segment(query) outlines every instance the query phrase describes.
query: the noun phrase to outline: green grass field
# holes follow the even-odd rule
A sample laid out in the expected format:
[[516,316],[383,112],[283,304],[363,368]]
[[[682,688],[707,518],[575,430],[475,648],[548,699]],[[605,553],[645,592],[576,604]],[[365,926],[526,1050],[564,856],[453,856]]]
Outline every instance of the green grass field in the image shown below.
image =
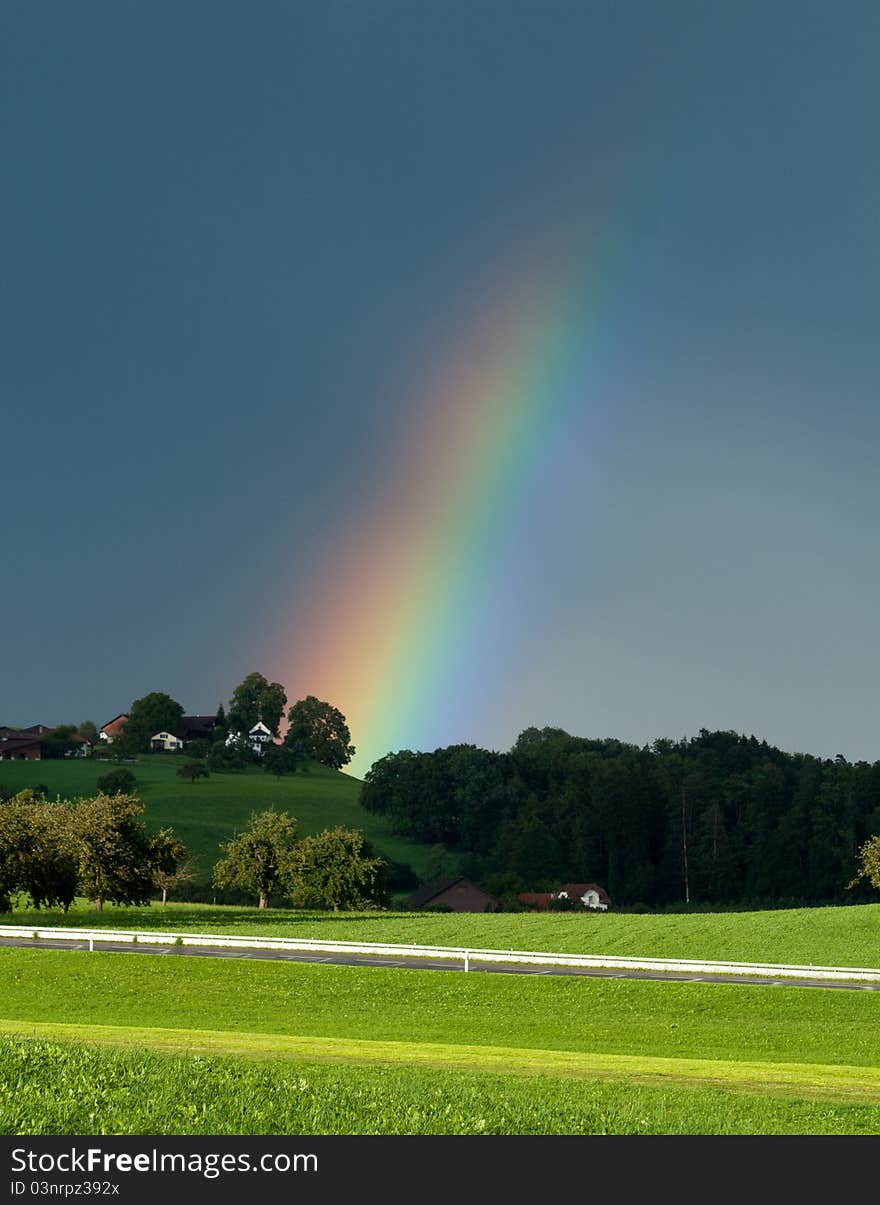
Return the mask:
[[8,1134],[507,1134],[876,1134],[880,1128],[880,1106],[862,1101],[816,1099],[698,1086],[657,1085],[579,1077],[507,1075],[473,1071],[269,1061],[206,1055],[177,1055],[83,1046],[74,1043],[0,1037],[0,1132]]
[[[7,1132],[61,1132],[720,1133],[874,1133],[880,1121],[880,997],[873,993],[706,984],[477,975],[204,959],[179,956],[0,949],[0,1126]],[[259,1092],[245,1090],[249,1083],[299,1084],[307,1085],[277,1108],[262,1108]]]
[[208,933],[271,934],[310,938],[620,955],[869,967],[880,967],[880,904],[757,912],[673,915],[541,913],[464,914],[380,912],[350,913],[314,912],[194,905],[151,906],[144,908],[107,907],[99,915],[85,900],[65,916],[58,912],[18,910],[1,918],[3,923],[23,925],[59,925],[155,928]]
[[[276,778],[253,766],[239,773],[211,774],[210,778],[192,783],[177,776],[177,770],[187,759],[170,755],[148,755],[124,766],[136,776],[135,792],[144,804],[146,822],[150,828],[172,827],[198,861],[201,879],[207,880],[219,854],[218,845],[246,827],[252,813],[274,806],[296,816],[305,835],[338,825],[362,830],[386,859],[410,864],[418,875],[424,872],[429,847],[393,836],[383,818],[368,814],[358,803],[361,781],[334,770],[311,763],[310,772]],[[0,783],[14,792],[39,783],[47,787],[51,797],[75,798],[95,794],[97,779],[116,767],[114,763],[81,759],[3,762],[0,766]]]
[[0,948],[1,1020],[8,1022],[40,1021],[63,1026],[88,1022],[84,1031],[99,1026],[215,1032],[223,1034],[453,1046],[483,1048],[734,1061],[880,1066],[880,994],[871,992],[586,978],[506,976],[187,957],[179,954],[156,955]]

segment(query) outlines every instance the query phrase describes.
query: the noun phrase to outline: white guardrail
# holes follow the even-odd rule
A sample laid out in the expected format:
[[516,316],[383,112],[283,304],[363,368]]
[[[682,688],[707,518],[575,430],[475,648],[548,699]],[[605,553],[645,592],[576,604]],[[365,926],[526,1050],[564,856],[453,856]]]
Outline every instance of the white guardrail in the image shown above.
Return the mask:
[[90,951],[99,943],[122,943],[145,945],[238,949],[266,949],[297,952],[379,955],[413,959],[439,958],[462,961],[465,972],[473,962],[529,964],[607,969],[723,974],[786,978],[880,982],[880,969],[802,965],[609,956],[429,946],[274,937],[270,938],[229,935],[58,927],[31,927],[0,925],[0,938],[37,939],[78,942],[88,941]]

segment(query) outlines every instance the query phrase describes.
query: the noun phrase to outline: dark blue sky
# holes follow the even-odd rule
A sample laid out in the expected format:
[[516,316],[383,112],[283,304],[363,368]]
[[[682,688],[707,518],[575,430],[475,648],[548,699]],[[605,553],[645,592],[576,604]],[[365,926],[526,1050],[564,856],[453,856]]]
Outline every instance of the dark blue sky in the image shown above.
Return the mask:
[[878,355],[880,174],[880,9],[873,3],[564,3],[559,0],[268,3],[7,3],[2,10],[2,506],[8,532],[3,566],[0,723],[105,721],[149,690],[168,690],[192,712],[211,711],[252,668],[283,680],[292,699],[311,690],[277,662],[312,578],[398,469],[401,431],[418,422],[427,382],[442,376],[497,275],[543,245],[558,255],[574,218],[602,212],[602,272],[595,285],[593,391],[579,421],[535,451],[547,489],[510,502],[505,548],[462,643],[498,630],[485,680],[469,684],[471,704],[411,738],[427,749],[457,738],[505,748],[528,723],[641,741],[720,726],[749,731],[791,749],[879,758]]

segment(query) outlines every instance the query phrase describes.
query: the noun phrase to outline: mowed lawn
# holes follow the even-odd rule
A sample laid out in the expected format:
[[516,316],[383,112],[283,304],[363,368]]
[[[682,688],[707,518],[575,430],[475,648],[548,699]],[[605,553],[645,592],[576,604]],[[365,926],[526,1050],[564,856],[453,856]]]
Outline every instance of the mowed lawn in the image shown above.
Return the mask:
[[646,1056],[880,1067],[880,992],[540,976],[493,975],[192,957],[181,954],[140,954],[0,948],[0,1020],[72,1025],[201,1031],[238,1035],[415,1043]]
[[[0,949],[0,1128],[21,1132],[327,1132],[596,1133],[871,1132],[880,1122],[880,996],[873,992],[508,976],[199,959],[180,954],[148,955]],[[242,1096],[249,1081],[302,1086],[298,1097],[268,1111],[256,1096]],[[548,1111],[530,1109],[529,1101],[557,1101]],[[103,1092],[115,1103],[109,1112],[96,1106]]]
[[[360,780],[312,762],[309,772],[275,778],[254,765],[238,773],[211,774],[210,778],[191,782],[178,776],[177,771],[187,758],[168,755],[150,755],[122,765],[136,776],[135,791],[145,806],[145,820],[149,828],[172,827],[197,860],[201,879],[210,880],[212,867],[220,855],[218,845],[246,827],[252,813],[274,806],[297,817],[304,835],[337,825],[362,830],[385,858],[411,865],[417,874],[422,874],[430,847],[393,836],[383,818],[372,815],[359,806]],[[0,765],[0,784],[14,792],[40,783],[48,789],[49,797],[75,798],[95,794],[99,777],[116,768],[116,763],[81,759],[62,759],[33,762],[5,762]]]
[[175,904],[140,908],[108,907],[99,915],[84,900],[69,913],[17,910],[2,918],[3,922],[27,926],[46,925],[101,926],[309,938],[515,950],[844,966],[880,968],[880,904],[754,912],[649,915],[637,914],[512,913],[472,914],[385,912],[341,913]]
[[183,1135],[250,1134],[291,1135],[340,1134],[589,1135],[624,1134],[876,1134],[880,1128],[880,1106],[862,1101],[714,1087],[693,1083],[625,1081],[588,1075],[506,1074],[467,1069],[415,1068],[392,1063],[365,1065],[290,1059],[256,1059],[204,1054],[190,1055],[0,1036],[0,1132],[7,1134],[164,1134]]

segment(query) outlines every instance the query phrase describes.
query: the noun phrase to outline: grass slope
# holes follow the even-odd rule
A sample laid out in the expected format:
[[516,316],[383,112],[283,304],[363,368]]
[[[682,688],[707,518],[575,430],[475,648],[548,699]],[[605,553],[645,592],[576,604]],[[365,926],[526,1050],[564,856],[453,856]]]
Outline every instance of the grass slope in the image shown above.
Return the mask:
[[187,1056],[84,1047],[72,1044],[0,1036],[0,1132],[7,1134],[583,1134],[873,1134],[880,1128],[880,1107],[875,1103],[830,1101],[725,1091],[710,1087],[535,1076],[384,1066],[338,1066],[277,1060],[266,1062],[199,1054]]
[[[363,830],[382,855],[391,860],[408,863],[421,875],[430,848],[392,835],[384,819],[367,813],[358,803],[361,781],[337,771],[312,763],[309,772],[277,778],[254,766],[236,774],[213,774],[207,779],[192,783],[177,776],[177,771],[186,759],[181,757],[150,755],[125,765],[137,778],[135,791],[144,804],[147,822],[150,828],[172,827],[199,862],[200,877],[207,879],[219,855],[218,845],[246,827],[252,813],[273,806],[296,816],[305,835],[338,825]],[[14,792],[36,784],[46,785],[50,796],[79,797],[95,794],[97,779],[115,767],[113,763],[84,759],[65,759],[34,762],[4,762],[0,768],[0,783]]]
[[877,1067],[880,1063],[880,993],[697,983],[512,976],[197,958],[180,955],[140,955],[0,948],[0,1020],[77,1024],[87,1017],[90,1026],[211,1031],[233,1035],[267,1034],[318,1039],[503,1048],[665,1058]]
[[880,1125],[880,998],[871,993],[724,985],[511,977],[237,961],[212,962],[180,955],[137,955],[0,949],[0,1132],[17,1133],[871,1133]]
[[662,915],[618,914],[532,914],[332,913],[171,904],[166,908],[108,908],[99,915],[85,903],[65,916],[57,912],[18,910],[1,918],[6,923],[31,926],[56,925],[123,927],[259,935],[280,935],[331,940],[350,940],[543,951],[867,967],[880,967],[880,904],[739,913]]

